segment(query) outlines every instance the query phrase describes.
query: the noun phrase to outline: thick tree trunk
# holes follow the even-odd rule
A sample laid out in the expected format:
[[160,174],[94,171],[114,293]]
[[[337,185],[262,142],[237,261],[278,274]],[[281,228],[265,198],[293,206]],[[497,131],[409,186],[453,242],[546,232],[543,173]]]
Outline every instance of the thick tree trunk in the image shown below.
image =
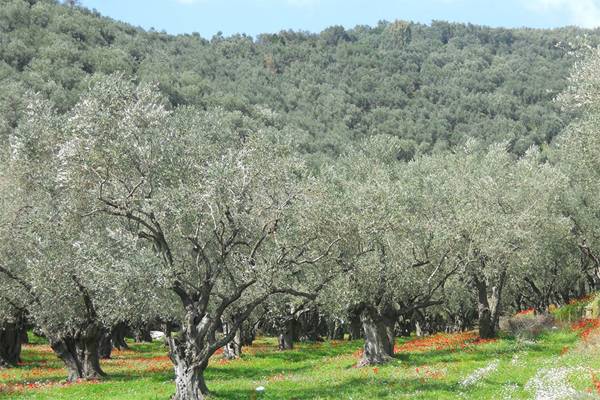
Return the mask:
[[135,342],[140,343],[147,342],[145,343],[150,343],[153,341],[150,328],[147,326],[143,326],[136,328],[134,331],[134,338]]
[[204,372],[208,365],[210,358],[218,348],[226,346],[233,339],[232,334],[239,329],[239,323],[229,323],[230,331],[222,337],[217,339],[215,332],[221,327],[222,315],[214,318],[208,314],[201,314],[198,310],[199,303],[195,302],[191,299],[185,297],[186,305],[186,313],[181,323],[181,329],[178,335],[172,335],[167,330],[165,339],[169,348],[169,356],[174,366],[176,390],[172,400],[203,400],[209,392],[204,379]]
[[241,344],[244,346],[250,346],[252,345],[254,340],[255,340],[256,334],[254,325],[249,323],[243,323],[241,329]]
[[294,339],[298,339],[302,341],[315,342],[323,341],[320,335],[321,322],[321,316],[316,308],[312,308],[300,313],[293,321],[295,326],[294,331],[295,335]]
[[362,325],[360,315],[355,313],[350,313],[349,318],[349,328],[348,326],[349,334],[349,339],[352,340],[358,340],[362,338],[362,331],[361,333]]
[[0,368],[4,368],[15,365],[20,361],[22,329],[20,329],[19,324],[11,323],[0,327]]
[[127,325],[124,323],[119,323],[112,329],[111,338],[112,345],[115,349],[120,350],[129,349],[125,339],[127,332]]
[[488,296],[488,286],[484,279],[476,281],[478,296],[479,335],[482,338],[494,338],[497,336],[499,328],[499,318],[500,316],[499,309],[503,278],[501,278],[501,284],[492,288],[491,294]]
[[77,338],[69,337],[51,340],[51,347],[56,354],[64,363],[68,371],[68,376],[67,380],[71,382],[81,379],[86,380],[93,380],[100,379],[106,375],[102,370],[100,366],[99,347],[100,336],[97,329],[88,329],[88,333]]
[[495,331],[491,313],[489,307],[483,303],[479,303],[478,309],[479,319],[479,336],[482,338],[494,338],[496,335],[496,331]]
[[98,379],[107,375],[102,370],[100,366],[99,349],[100,336],[87,336],[81,339],[80,351],[83,353],[83,371],[85,379]]
[[344,327],[342,321],[336,318],[331,321],[330,320],[329,326],[330,324],[328,331],[328,339],[333,340],[342,340],[344,337]]
[[419,337],[423,336],[423,330],[422,330],[420,321],[417,320],[415,323],[415,334],[418,338]]
[[401,337],[409,337],[411,333],[412,329],[412,323],[411,319],[407,318],[406,316],[402,316],[401,321],[399,321],[398,326],[399,328],[397,332]]
[[113,347],[111,337],[112,336],[110,332],[105,332],[101,335],[99,345],[99,357],[102,359],[110,359],[111,357],[112,349]]
[[26,324],[22,324],[24,325],[20,327],[19,332],[19,339],[21,344],[29,344],[29,340],[28,331]]
[[382,364],[390,361],[394,353],[394,344],[395,340],[394,327],[389,318],[383,317],[374,307],[366,307],[361,314],[361,319],[365,337],[363,356],[359,363],[359,366]]
[[[169,355],[174,366],[176,393],[173,395],[172,400],[203,400],[209,392],[204,379],[204,372],[208,364],[209,354],[202,355],[202,347],[211,345],[207,342],[201,341],[197,341],[197,338],[188,336],[186,328],[177,336],[168,336],[166,339],[169,346]],[[193,321],[197,319],[192,316],[189,320]]]
[[67,381],[72,382],[79,379],[83,379],[83,369],[81,361],[78,354],[74,339],[69,338],[69,339],[56,340],[51,342],[51,346],[57,357],[61,359],[67,368],[68,374]]
[[[242,353],[242,338],[241,329],[237,329],[233,338],[227,345],[223,348],[224,352],[223,354],[225,359],[231,360],[240,358]],[[229,334],[231,329],[231,324],[227,322],[223,322],[223,331],[224,335]]]
[[222,337],[216,338],[216,332],[222,324],[224,315],[230,306],[237,301],[244,292],[253,282],[241,286],[228,297],[224,297],[218,306],[211,309],[208,304],[211,297],[212,286],[204,286],[202,291],[193,290],[189,292],[185,291],[180,284],[176,284],[174,290],[181,300],[185,313],[180,322],[181,329],[177,335],[173,335],[167,330],[165,339],[169,347],[169,356],[174,366],[176,388],[176,392],[172,399],[177,400],[202,400],[209,392],[203,376],[211,357],[220,348],[225,346],[233,340],[241,325],[245,321],[258,305],[265,301],[268,296],[260,297],[247,304],[235,314],[228,316],[229,332]]
[[293,349],[294,333],[294,320],[290,320],[285,322],[284,326],[280,333],[279,338],[279,350],[289,350]]
[[175,380],[176,392],[172,399],[173,400],[203,400],[209,392],[204,379],[204,368],[191,366],[185,362],[181,361],[175,365]]

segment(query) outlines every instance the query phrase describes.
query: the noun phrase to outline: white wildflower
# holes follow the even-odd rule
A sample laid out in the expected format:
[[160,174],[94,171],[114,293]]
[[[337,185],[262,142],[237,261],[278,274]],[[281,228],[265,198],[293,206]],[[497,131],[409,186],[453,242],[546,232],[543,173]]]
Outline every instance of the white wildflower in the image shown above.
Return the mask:
[[502,400],[511,400],[515,397],[513,397],[519,388],[518,384],[512,383],[508,383],[502,386],[501,396]]
[[573,368],[563,367],[557,368],[543,368],[539,370],[533,378],[528,381],[525,387],[529,392],[533,393],[535,400],[570,400],[580,398],[584,395],[573,388],[568,382],[569,375],[574,372],[585,371],[582,367]]
[[494,360],[486,366],[479,369],[475,371],[468,376],[462,381],[460,382],[461,386],[465,387],[470,386],[477,383],[483,378],[491,374],[497,370],[499,365],[499,360]]

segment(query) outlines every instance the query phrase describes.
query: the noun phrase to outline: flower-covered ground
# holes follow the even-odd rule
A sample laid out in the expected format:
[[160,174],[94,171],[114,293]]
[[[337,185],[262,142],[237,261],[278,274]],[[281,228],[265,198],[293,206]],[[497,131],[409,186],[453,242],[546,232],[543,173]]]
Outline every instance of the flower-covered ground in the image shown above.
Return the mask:
[[[553,399],[596,398],[600,395],[600,324],[594,321],[585,321],[548,333],[532,341],[519,341],[509,338],[494,340],[478,340],[475,333],[441,334],[423,338],[398,339],[395,360],[387,365],[367,368],[355,368],[361,349],[361,341],[336,341],[312,344],[299,344],[294,351],[278,352],[274,339],[259,339],[251,348],[246,348],[243,359],[227,362],[215,355],[206,377],[214,399],[496,399]],[[64,383],[65,371],[46,344],[40,342],[25,346],[22,366],[0,371],[0,399],[168,399],[174,389],[170,362],[161,343],[133,344],[130,350],[114,353],[112,359],[104,361],[103,367],[110,377],[98,382]],[[254,390],[261,385],[266,389],[260,395]]]

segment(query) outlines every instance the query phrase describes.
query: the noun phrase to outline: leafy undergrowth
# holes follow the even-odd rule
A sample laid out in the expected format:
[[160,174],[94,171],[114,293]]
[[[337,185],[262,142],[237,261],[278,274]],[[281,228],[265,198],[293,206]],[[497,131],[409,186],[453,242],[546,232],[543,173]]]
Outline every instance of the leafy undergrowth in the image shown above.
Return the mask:
[[[265,338],[256,341],[252,347],[246,348],[242,359],[229,362],[215,356],[206,375],[213,399],[470,399],[549,399],[594,398],[600,391],[600,338],[596,329],[589,331],[590,325],[583,324],[546,333],[534,341],[519,341],[509,338],[487,341],[478,340],[474,333],[442,334],[424,338],[400,339],[396,345],[397,355],[391,363],[379,367],[355,368],[362,343],[358,341],[338,341],[310,344],[299,344],[294,351],[278,352],[275,339]],[[131,349],[114,353],[112,359],[103,362],[103,368],[110,376],[101,382],[64,384],[66,372],[46,344],[40,343],[25,346],[23,354],[23,364],[16,368],[0,371],[0,399],[168,399],[174,390],[172,369],[163,344],[157,342],[150,344],[132,344]],[[264,385],[265,391],[258,395],[254,389]]]

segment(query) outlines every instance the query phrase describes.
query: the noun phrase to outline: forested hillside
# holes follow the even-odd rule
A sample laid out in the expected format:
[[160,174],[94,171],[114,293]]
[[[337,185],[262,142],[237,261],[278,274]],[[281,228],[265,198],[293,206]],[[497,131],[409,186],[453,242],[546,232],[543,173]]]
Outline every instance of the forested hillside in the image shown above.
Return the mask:
[[74,105],[86,85],[85,77],[95,73],[121,73],[140,82],[157,82],[173,107],[185,104],[210,108],[219,106],[292,131],[306,152],[336,154],[344,152],[348,144],[372,135],[385,134],[402,138],[398,158],[409,159],[415,154],[444,150],[463,143],[467,137],[477,137],[485,144],[508,140],[512,152],[522,154],[532,145],[548,142],[568,123],[567,116],[559,114],[552,100],[566,85],[566,77],[573,60],[568,54],[569,43],[586,32],[594,42],[598,33],[572,28],[549,31],[528,29],[508,30],[435,21],[430,25],[401,22],[382,22],[373,27],[360,26],[347,30],[337,25],[317,34],[288,31],[251,37],[240,35],[229,37],[218,35],[207,41],[196,34],[176,36],[158,32],[148,32],[104,17],[85,8],[65,6],[50,0],[0,0],[0,126],[5,134],[16,126],[22,111],[22,99],[28,90],[44,93],[63,112]]

